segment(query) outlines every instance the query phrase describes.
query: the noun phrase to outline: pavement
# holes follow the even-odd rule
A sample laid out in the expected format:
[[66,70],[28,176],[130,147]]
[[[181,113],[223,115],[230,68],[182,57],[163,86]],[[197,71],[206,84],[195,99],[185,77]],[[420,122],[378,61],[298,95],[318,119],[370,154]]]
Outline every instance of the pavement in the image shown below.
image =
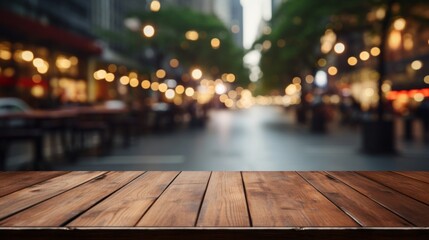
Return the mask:
[[[327,134],[315,134],[310,132],[308,126],[301,126],[295,123],[293,115],[278,107],[265,107],[259,106],[244,110],[217,110],[210,112],[210,116],[207,126],[195,129],[185,128],[167,132],[146,134],[134,140],[133,144],[127,148],[122,148],[118,145],[109,156],[101,157],[90,155],[81,158],[74,164],[59,162],[52,163],[52,170],[186,170],[191,171],[204,170],[253,171],[260,170],[264,171],[295,170],[299,171],[318,170],[424,170],[429,171],[429,145],[423,142],[421,135],[412,141],[402,141],[401,124],[397,124],[398,129],[396,138],[398,153],[393,155],[366,155],[360,151],[361,141],[359,128],[341,127],[337,124],[330,124]],[[8,159],[10,169],[17,166],[10,162],[18,163],[30,158],[30,155],[22,154],[29,150],[28,146],[15,146],[15,155]],[[417,136],[420,131],[415,128]]]

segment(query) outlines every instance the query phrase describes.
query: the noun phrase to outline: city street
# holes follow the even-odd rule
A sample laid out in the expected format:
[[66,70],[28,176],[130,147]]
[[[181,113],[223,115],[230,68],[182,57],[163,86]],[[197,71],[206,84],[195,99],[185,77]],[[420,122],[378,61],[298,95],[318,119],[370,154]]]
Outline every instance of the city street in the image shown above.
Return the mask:
[[[254,107],[247,110],[237,111],[219,110],[211,111],[207,127],[198,129],[192,129],[186,128],[170,132],[146,134],[135,140],[129,148],[122,148],[118,145],[110,155],[101,158],[94,156],[84,156],[74,164],[53,164],[55,170],[232,170],[352,170],[429,170],[429,147],[419,140],[412,142],[398,141],[398,154],[390,156],[369,156],[360,152],[360,135],[358,129],[342,128],[330,126],[330,131],[326,134],[313,134],[309,132],[308,127],[296,125],[293,120],[293,115],[286,113],[283,109],[274,107]],[[17,154],[15,150],[14,156],[9,161],[29,159],[31,155],[23,154]]]

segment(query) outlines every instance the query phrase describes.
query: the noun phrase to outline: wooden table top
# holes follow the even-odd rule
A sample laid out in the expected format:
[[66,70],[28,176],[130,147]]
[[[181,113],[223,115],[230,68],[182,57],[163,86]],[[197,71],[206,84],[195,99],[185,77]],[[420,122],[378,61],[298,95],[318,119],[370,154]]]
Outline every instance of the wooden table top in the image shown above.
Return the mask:
[[[156,233],[157,239],[182,233],[189,239],[221,239],[217,234],[234,238],[256,239],[268,236],[274,240],[278,236],[294,236],[298,239],[339,239],[350,234],[369,239],[386,239],[390,236],[399,239],[428,239],[429,233],[429,172],[207,172],[191,172],[163,171],[139,172],[135,171],[117,172],[92,171],[88,172],[0,172],[0,232],[11,238],[25,236],[29,239],[42,239],[38,231],[65,239],[78,236],[71,229],[98,235],[102,229],[114,231],[102,238],[121,239],[121,233],[129,237],[130,232],[139,236]],[[202,231],[212,231],[210,235],[199,235],[198,228]],[[328,234],[329,238],[323,238],[320,232]]]

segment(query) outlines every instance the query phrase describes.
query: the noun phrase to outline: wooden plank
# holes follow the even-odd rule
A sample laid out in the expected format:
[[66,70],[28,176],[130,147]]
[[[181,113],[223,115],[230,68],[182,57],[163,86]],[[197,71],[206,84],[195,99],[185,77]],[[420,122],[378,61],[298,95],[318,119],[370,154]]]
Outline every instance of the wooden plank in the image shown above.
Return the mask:
[[247,207],[245,193],[243,187],[241,172],[213,172],[203,201],[197,224],[197,226],[210,227],[243,227],[250,226],[250,222]]
[[48,171],[40,172],[28,171],[23,172],[0,172],[0,197],[4,196],[8,194],[24,188],[44,181],[52,178],[68,173],[63,171]]
[[417,226],[429,226],[429,206],[400,193],[395,191],[392,189],[382,185],[356,173],[350,172],[329,172],[329,174],[350,186],[365,195],[412,223]]
[[258,227],[310,227],[346,227],[359,226],[350,217],[340,210],[295,172],[244,172],[243,176],[251,218],[252,218],[253,226]]
[[429,205],[429,183],[422,182],[402,175],[390,172],[357,172],[360,174],[377,182],[389,187],[410,197],[416,199],[425,203]]
[[429,229],[401,228],[367,228],[363,229],[359,228],[284,228],[278,229],[274,228],[202,228],[198,229],[194,228],[119,228],[63,228],[59,229],[45,228],[33,229],[4,229],[1,233],[2,239],[13,240],[43,240],[50,239],[73,240],[128,240],[132,239],[155,240],[168,240],[175,239],[198,240],[238,240],[242,239],[249,240],[259,240],[263,239],[274,240],[286,240],[290,239],[297,240],[311,240],[315,239],[320,240],[390,240],[428,240]]
[[175,178],[179,172],[147,172],[111,196],[95,206],[67,225],[70,226],[95,226],[116,226],[120,227],[129,226],[134,226],[153,203],[160,195],[170,183]]
[[211,172],[182,172],[153,205],[143,217],[137,226],[166,227],[190,227],[195,226],[198,214]]
[[412,226],[411,224],[362,194],[358,192],[336,179],[326,173],[318,172],[298,172],[303,177],[313,186],[343,211],[349,215],[362,226],[367,227],[399,227]]
[[44,226],[55,227],[60,226],[89,208],[104,198],[142,174],[142,172],[110,172],[100,177],[92,180],[80,186],[50,199],[39,204],[14,215],[0,222],[0,226]]
[[409,177],[414,179],[428,183],[429,183],[429,171],[402,171],[398,172],[394,172],[408,177]]
[[12,214],[34,205],[38,203],[62,193],[66,191],[101,175],[106,172],[73,172],[53,178],[38,184],[33,185],[27,188],[22,189],[0,198],[0,220]]

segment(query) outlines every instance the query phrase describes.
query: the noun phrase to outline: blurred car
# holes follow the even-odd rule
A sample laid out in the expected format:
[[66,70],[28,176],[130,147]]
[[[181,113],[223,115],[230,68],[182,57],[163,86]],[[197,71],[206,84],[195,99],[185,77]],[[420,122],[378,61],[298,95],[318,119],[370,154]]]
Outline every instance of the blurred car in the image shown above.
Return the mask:
[[[9,97],[7,98],[0,98],[0,116],[5,115],[12,113],[26,112],[31,110],[31,107],[22,100],[18,98]],[[12,120],[0,121],[0,127],[20,127],[25,126],[25,121],[22,119],[16,119]]]
[[0,98],[0,115],[4,115],[9,113],[20,112],[25,112],[31,110],[31,108],[22,100],[18,98],[14,98],[11,97],[7,98]]

